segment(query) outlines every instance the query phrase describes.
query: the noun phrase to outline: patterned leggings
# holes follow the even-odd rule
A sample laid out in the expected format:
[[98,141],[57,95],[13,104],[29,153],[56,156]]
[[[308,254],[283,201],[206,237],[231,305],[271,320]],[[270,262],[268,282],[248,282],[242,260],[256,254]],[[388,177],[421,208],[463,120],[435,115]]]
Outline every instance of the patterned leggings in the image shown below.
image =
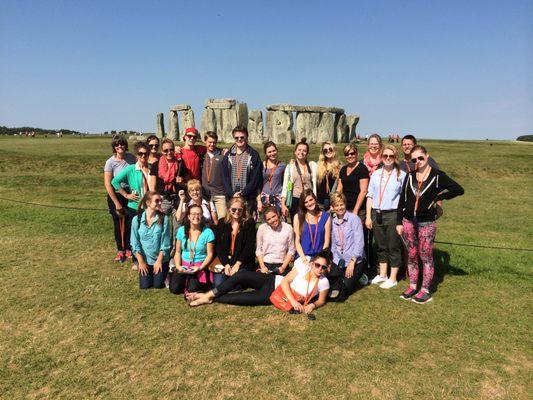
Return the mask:
[[418,260],[418,256],[422,260],[423,268],[423,276],[422,289],[429,292],[429,290],[434,274],[433,248],[433,244],[436,234],[436,222],[419,224],[415,222],[403,219],[403,238],[406,242],[408,254],[408,269],[410,284],[416,287],[418,280],[419,269]]

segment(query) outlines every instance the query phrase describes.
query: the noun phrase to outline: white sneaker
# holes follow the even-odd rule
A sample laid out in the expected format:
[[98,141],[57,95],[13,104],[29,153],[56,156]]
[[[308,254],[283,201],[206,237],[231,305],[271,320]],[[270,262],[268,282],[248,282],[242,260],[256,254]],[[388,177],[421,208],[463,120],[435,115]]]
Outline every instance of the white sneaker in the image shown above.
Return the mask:
[[382,277],[378,274],[372,279],[371,284],[378,284],[387,281],[387,278]]
[[397,281],[393,281],[389,279],[386,280],[386,281],[382,283],[379,287],[383,289],[389,289],[394,287],[397,285]]

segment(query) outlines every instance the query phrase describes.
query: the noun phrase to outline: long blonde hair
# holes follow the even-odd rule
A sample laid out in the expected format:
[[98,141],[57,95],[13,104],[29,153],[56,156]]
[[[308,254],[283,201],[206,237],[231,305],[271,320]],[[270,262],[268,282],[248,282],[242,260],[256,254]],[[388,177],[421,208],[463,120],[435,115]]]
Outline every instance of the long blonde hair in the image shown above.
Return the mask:
[[[319,156],[317,172],[317,181],[320,182],[326,177],[326,174],[331,173],[335,180],[339,177],[340,167],[340,162],[338,159],[336,146],[332,143],[328,141],[324,141],[322,145],[321,152]],[[327,162],[323,150],[325,145],[328,145],[332,147],[334,155],[333,159],[329,162]]]
[[239,219],[237,220],[241,226],[246,220],[250,219],[249,218],[248,211],[247,209],[245,200],[241,197],[232,197],[227,204],[227,212],[226,216],[224,220],[226,223],[230,223],[232,220],[232,218],[230,210],[235,203],[241,203],[243,208],[243,210]]

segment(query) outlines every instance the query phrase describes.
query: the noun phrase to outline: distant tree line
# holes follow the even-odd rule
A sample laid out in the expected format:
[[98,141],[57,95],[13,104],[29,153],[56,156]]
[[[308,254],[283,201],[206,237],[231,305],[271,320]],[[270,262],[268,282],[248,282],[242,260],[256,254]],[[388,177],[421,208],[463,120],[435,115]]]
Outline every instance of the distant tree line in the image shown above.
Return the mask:
[[0,126],[0,135],[11,135],[18,134],[21,132],[35,132],[36,135],[43,135],[47,134],[50,135],[54,135],[58,132],[62,132],[63,135],[76,134],[80,134],[80,132],[75,131],[67,129],[52,129],[54,130],[31,127],[17,127],[9,128],[5,126]]
[[533,135],[522,135],[524,136],[520,136],[515,140],[520,141],[533,142]]

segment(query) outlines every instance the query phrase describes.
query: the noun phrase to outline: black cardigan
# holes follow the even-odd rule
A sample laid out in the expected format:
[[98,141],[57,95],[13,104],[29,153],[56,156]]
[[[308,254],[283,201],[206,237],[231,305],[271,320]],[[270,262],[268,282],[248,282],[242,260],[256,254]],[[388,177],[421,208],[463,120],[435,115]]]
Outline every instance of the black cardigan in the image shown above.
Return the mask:
[[245,269],[255,271],[256,228],[254,219],[250,218],[242,224],[236,238],[235,245],[234,254],[230,261],[229,255],[231,244],[231,223],[220,220],[216,228],[216,237],[215,246],[216,254],[223,265],[228,264],[232,266],[239,260],[242,264],[241,269]]
[[[459,184],[449,177],[442,171],[432,168],[428,176],[421,189],[422,192],[419,199],[419,203],[416,218],[417,222],[428,222],[435,221],[437,216],[436,207],[436,202],[442,200],[448,200],[460,195],[464,194],[464,190]],[[398,226],[402,224],[402,219],[405,218],[412,221],[414,218],[414,210],[418,185],[416,177],[416,170],[406,176],[403,184],[398,206],[397,221]]]

